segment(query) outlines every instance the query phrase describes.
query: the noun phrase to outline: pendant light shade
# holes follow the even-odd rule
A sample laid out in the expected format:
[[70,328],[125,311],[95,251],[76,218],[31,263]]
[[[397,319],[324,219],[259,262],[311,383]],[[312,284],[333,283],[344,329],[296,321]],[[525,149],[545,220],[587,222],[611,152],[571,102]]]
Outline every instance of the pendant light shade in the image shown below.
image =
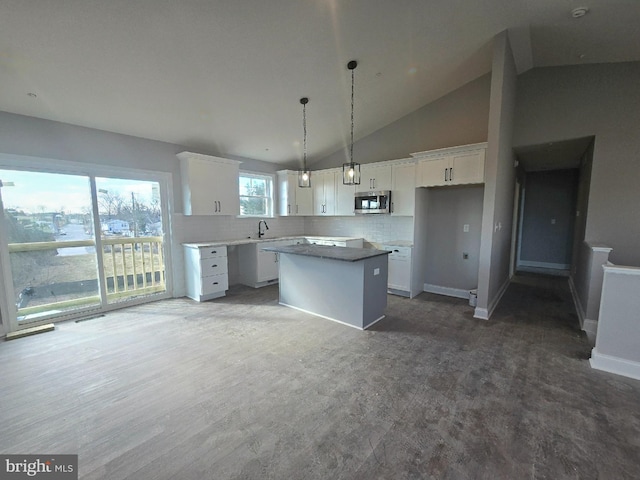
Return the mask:
[[357,62],[354,59],[347,64],[347,68],[351,71],[351,119],[350,142],[350,151],[349,162],[343,164],[343,185],[360,185],[360,164],[355,162],[353,158],[354,128],[354,84],[355,82],[354,71],[357,66]]
[[307,168],[307,139],[306,116],[306,105],[309,101],[308,97],[304,97],[299,100],[303,107],[303,170],[298,171],[298,186],[301,188],[311,188],[311,172]]

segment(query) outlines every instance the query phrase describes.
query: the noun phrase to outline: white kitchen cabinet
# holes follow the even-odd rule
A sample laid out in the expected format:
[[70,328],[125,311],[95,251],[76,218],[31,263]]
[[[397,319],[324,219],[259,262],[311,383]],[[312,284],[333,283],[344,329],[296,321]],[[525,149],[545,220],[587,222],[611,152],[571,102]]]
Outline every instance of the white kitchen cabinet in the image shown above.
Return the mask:
[[452,185],[475,184],[484,183],[484,171],[486,144],[476,144],[472,145],[412,154],[418,161],[417,169],[418,187],[448,186]]
[[277,253],[265,251],[261,250],[266,247],[275,247],[296,244],[295,240],[290,239],[284,240],[262,241],[238,246],[239,253],[238,258],[239,262],[240,282],[245,285],[257,288],[274,283],[278,282],[278,262],[279,258]]
[[[313,214],[313,193],[312,188],[302,188],[298,186],[298,172],[287,170],[277,172],[278,177],[279,197],[278,212],[280,216],[304,216]],[[315,176],[312,172],[311,178],[312,186],[315,180]]]
[[355,216],[355,204],[354,199],[357,186],[351,185],[344,185],[342,181],[342,174],[335,174],[336,192],[335,196],[336,200],[335,205],[335,216]]
[[184,215],[238,215],[240,211],[239,194],[239,166],[241,162],[189,152],[182,152],[176,155],[180,160],[180,167],[182,183]]
[[393,252],[388,257],[388,292],[405,296],[411,296],[412,248],[392,245],[383,245],[381,249]]
[[313,207],[313,211],[314,215],[330,216],[335,214],[335,204],[336,196],[335,181],[336,171],[332,169],[328,170],[321,170],[312,172]]
[[391,201],[391,214],[397,216],[413,216],[415,209],[415,179],[416,167],[412,160],[410,163],[400,163],[392,165],[392,178]]
[[391,190],[392,186],[392,168],[390,164],[386,163],[373,163],[361,165],[361,182],[357,191],[370,191]]
[[198,301],[205,301],[224,296],[227,289],[228,291],[228,269],[227,250],[226,246],[201,247],[191,246],[184,246],[186,287],[188,297]]

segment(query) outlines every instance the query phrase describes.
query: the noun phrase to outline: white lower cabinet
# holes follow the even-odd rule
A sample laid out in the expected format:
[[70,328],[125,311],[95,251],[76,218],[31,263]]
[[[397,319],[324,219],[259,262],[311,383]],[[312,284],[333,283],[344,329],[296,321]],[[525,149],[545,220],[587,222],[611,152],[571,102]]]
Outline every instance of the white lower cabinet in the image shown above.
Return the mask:
[[224,296],[229,287],[228,280],[228,271],[227,250],[226,246],[206,247],[196,247],[184,246],[186,287],[188,297],[198,301],[204,301]]
[[266,247],[274,247],[292,245],[297,242],[294,240],[276,240],[272,241],[263,241],[255,243],[238,246],[239,255],[238,259],[239,263],[240,281],[242,284],[256,288],[264,286],[278,281],[279,275],[278,254],[274,252],[262,251]]
[[403,247],[391,245],[383,245],[381,249],[393,252],[388,257],[388,289],[390,293],[396,293],[405,296],[411,296],[411,267],[412,247]]

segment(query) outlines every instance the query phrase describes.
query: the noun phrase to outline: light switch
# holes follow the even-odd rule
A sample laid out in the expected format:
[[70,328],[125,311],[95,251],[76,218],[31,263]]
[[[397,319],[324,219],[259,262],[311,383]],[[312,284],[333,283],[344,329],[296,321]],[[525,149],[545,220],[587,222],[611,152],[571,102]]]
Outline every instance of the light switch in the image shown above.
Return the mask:
[[375,268],[374,271],[374,276],[379,275],[380,273],[380,268]]
[[554,225],[556,224],[556,219],[554,218],[551,219],[551,224]]
[[463,228],[463,232],[469,232],[469,224],[464,224]]

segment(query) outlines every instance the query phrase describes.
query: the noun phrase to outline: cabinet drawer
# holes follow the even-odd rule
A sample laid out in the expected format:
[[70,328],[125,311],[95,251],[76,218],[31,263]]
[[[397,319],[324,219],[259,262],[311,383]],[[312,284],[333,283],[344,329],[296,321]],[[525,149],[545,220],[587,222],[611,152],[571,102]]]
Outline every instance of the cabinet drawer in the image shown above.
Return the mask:
[[213,293],[222,292],[228,290],[228,277],[226,273],[221,275],[216,275],[202,278],[201,289],[201,295],[205,296]]
[[228,270],[227,257],[216,257],[204,258],[200,260],[200,271],[202,277],[207,277],[216,275],[227,274]]
[[227,257],[227,246],[217,246],[215,247],[211,247],[203,248],[205,247],[199,249],[200,258],[203,259],[217,257]]

